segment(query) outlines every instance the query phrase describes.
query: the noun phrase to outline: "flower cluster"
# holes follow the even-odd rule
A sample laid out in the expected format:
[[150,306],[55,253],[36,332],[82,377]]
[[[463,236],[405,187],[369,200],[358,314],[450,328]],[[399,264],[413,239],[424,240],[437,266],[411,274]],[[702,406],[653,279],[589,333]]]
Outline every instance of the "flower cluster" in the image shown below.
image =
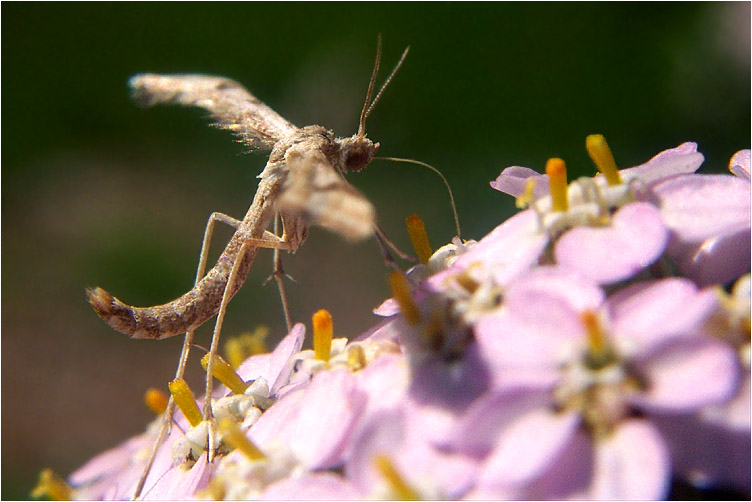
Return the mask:
[[[564,161],[551,158],[543,175],[519,166],[506,169],[490,186],[515,197],[522,210],[477,242],[455,239],[408,272],[390,276],[394,296],[374,311],[384,319],[375,327],[354,340],[332,339],[331,320],[324,311],[314,315],[314,350],[301,350],[306,328],[297,324],[272,353],[253,355],[220,379],[225,385],[211,397],[216,422],[202,422],[197,408],[182,406],[167,440],[160,446],[141,493],[143,498],[382,499],[666,499],[674,478],[701,487],[750,489],[750,150],[741,151],[730,160],[731,175],[695,174],[704,159],[692,142],[662,152],[640,166],[618,171],[606,142],[598,135],[588,137],[587,148],[601,174],[568,182]],[[156,434],[157,421],[144,434],[96,457],[69,477],[64,490],[48,480],[58,491],[79,498],[125,499],[133,495]]]

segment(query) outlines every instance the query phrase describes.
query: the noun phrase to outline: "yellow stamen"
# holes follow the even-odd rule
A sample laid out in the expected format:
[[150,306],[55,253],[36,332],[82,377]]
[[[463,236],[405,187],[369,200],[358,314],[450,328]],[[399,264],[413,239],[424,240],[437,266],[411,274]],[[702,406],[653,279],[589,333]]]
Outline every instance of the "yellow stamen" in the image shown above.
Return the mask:
[[49,468],[43,470],[40,474],[38,484],[32,489],[31,496],[37,498],[47,497],[51,500],[72,500],[73,490],[67,483]]
[[392,271],[389,276],[389,281],[392,292],[395,299],[399,305],[403,315],[409,324],[416,325],[420,320],[420,315],[416,305],[412,298],[407,280],[403,273],[399,271]]
[[331,356],[331,346],[333,334],[333,326],[331,314],[327,310],[321,309],[314,314],[312,319],[313,325],[313,341],[315,357],[317,360],[328,361]]
[[[215,356],[214,363],[212,367],[212,374],[235,394],[243,394],[248,387],[248,384],[244,382],[240,376],[234,371],[230,364],[219,356]],[[209,354],[206,354],[201,360],[201,365],[206,372]]]
[[433,253],[428,238],[424,222],[417,214],[412,214],[406,218],[406,226],[414,248],[420,263],[427,264],[429,259]]
[[588,342],[587,363],[594,369],[602,368],[612,362],[615,356],[609,343],[607,335],[602,328],[597,313],[593,311],[586,311],[581,314],[581,319],[584,325]]
[[600,327],[596,313],[592,311],[586,311],[582,313],[581,318],[586,329],[589,346],[592,351],[596,352],[600,352],[604,350],[606,346],[605,336]]
[[605,177],[609,185],[618,185],[623,183],[610,148],[607,143],[603,135],[597,134],[587,136],[586,141],[586,147],[591,158],[599,170]]
[[270,329],[263,325],[257,327],[253,333],[246,333],[236,337],[229,339],[225,345],[225,355],[227,360],[233,369],[237,369],[244,360],[251,356],[268,352],[265,341]]
[[393,500],[420,500],[420,496],[400,475],[391,461],[386,455],[376,455],[373,460],[375,467],[385,479],[392,491],[391,495]]
[[182,379],[175,379],[168,383],[168,387],[176,404],[180,409],[192,427],[196,427],[202,420],[202,416],[195,399],[187,383]]
[[515,203],[516,207],[520,209],[526,208],[534,199],[534,190],[536,183],[536,178],[530,178],[526,183],[524,192],[516,198]]
[[552,208],[554,211],[563,212],[568,210],[567,183],[566,163],[560,158],[550,158],[546,164],[546,173],[549,178],[550,191],[552,202]]
[[458,274],[453,277],[457,284],[471,294],[477,290],[480,285],[466,270],[464,273]]
[[354,371],[361,369],[366,366],[366,358],[365,353],[363,349],[360,345],[353,345],[348,348],[347,355],[347,364],[350,369]]
[[266,460],[266,455],[252,442],[248,438],[242,431],[235,422],[230,419],[223,419],[218,424],[218,429],[225,442],[240,451],[251,461],[261,461]]
[[159,415],[163,413],[167,407],[169,398],[162,390],[155,388],[148,388],[144,396],[144,401],[146,405],[155,415]]

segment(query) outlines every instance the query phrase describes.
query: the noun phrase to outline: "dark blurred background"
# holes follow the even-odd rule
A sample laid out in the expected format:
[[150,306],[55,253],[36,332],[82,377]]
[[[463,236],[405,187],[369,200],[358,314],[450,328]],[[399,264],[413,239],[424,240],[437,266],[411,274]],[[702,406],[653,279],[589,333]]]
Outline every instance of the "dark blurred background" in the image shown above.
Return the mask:
[[[263,153],[247,155],[228,133],[207,127],[200,111],[175,108],[139,109],[130,102],[125,80],[136,72],[198,72],[231,76],[296,125],[321,124],[344,136],[354,133],[373,62],[377,33],[383,33],[385,75],[408,44],[410,56],[368,121],[368,135],[382,144],[381,154],[416,158],[441,168],[454,188],[464,238],[479,238],[513,212],[513,201],[487,186],[506,165],[521,165],[540,170],[549,156],[564,157],[574,176],[594,171],[584,148],[586,134],[604,133],[621,167],[641,163],[660,151],[691,139],[706,156],[705,172],[724,170],[733,152],[750,146],[750,8],[748,3],[514,3],[212,4],[204,3],[2,3],[2,499],[26,497],[40,469],[49,465],[64,476],[95,454],[144,429],[150,414],[141,403],[147,386],[164,387],[174,372],[181,340],[132,341],[108,328],[85,303],[84,287],[100,285],[134,305],[162,303],[191,288],[206,219],[213,210],[241,217],[247,209],[266,159]],[[319,307],[332,311],[338,336],[355,336],[376,322],[371,309],[389,295],[382,260],[373,241],[354,245],[316,228],[305,245],[284,263],[298,284],[287,284],[294,318],[307,323]],[[424,217],[435,248],[455,235],[445,190],[435,175],[414,166],[377,161],[350,180],[374,202],[385,230],[402,248],[411,248],[402,221],[414,211]],[[261,286],[271,269],[271,252],[262,251],[246,284],[229,307],[223,338],[267,324],[275,340],[285,332],[275,286]],[[201,368],[192,360],[189,380],[200,394]],[[212,247],[215,257],[232,232],[221,228]],[[199,331],[198,342],[208,346],[210,325]]]

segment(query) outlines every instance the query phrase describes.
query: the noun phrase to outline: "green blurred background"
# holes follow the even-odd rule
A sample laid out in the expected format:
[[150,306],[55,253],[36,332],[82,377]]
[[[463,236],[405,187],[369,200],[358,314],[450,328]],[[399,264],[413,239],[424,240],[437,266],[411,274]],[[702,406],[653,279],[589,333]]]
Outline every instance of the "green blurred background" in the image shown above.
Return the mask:
[[[252,197],[265,155],[246,155],[227,133],[207,127],[200,111],[171,108],[140,110],[130,103],[125,80],[135,72],[200,72],[233,77],[296,125],[322,124],[345,136],[354,133],[372,65],[377,33],[383,33],[385,74],[408,44],[411,54],[367,124],[369,136],[382,144],[381,154],[416,158],[439,167],[453,186],[465,238],[479,238],[513,212],[512,200],[487,186],[506,165],[524,165],[540,170],[549,156],[566,158],[573,176],[593,172],[583,144],[587,133],[604,133],[622,167],[640,163],[660,151],[691,139],[706,156],[705,172],[723,170],[734,151],[750,146],[750,8],[748,3],[511,3],[294,3],[116,3],[2,3],[2,498],[26,498],[39,469],[49,465],[64,476],[91,456],[140,431],[151,417],[141,403],[146,386],[164,387],[173,374],[181,340],[132,341],[103,325],[84,300],[84,286],[101,285],[129,303],[144,305],[168,301],[191,287],[206,218],[214,210],[242,217]],[[298,283],[288,285],[294,319],[306,322],[317,308],[332,311],[337,336],[356,336],[376,321],[370,310],[389,294],[378,249],[372,241],[353,246],[322,230],[314,229],[307,244],[284,264]],[[449,241],[454,231],[445,191],[435,175],[413,166],[378,162],[350,179],[374,202],[384,229],[402,248],[410,248],[402,220],[415,211],[425,219],[434,247]],[[267,324],[277,338],[285,331],[275,289],[261,284],[271,270],[271,253],[262,250],[248,282],[229,307],[224,337]],[[201,371],[194,359],[189,380],[200,394]],[[232,232],[222,228],[212,248],[215,256]],[[197,341],[208,346],[209,326],[203,327]]]

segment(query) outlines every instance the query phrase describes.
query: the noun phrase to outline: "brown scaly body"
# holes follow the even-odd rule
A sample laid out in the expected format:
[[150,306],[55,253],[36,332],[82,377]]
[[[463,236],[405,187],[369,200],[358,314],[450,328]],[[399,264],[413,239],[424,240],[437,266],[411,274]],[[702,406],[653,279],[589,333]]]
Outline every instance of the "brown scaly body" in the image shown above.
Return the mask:
[[[272,216],[271,202],[279,191],[280,185],[279,180],[261,180],[253,202],[241,226],[233,236],[215,265],[193,288],[182,296],[166,304],[157,306],[140,308],[127,305],[100,287],[87,290],[88,299],[100,317],[116,330],[135,338],[161,339],[194,330],[217,313],[232,266],[243,242],[248,237],[260,239]],[[247,251],[241,263],[235,288],[230,294],[234,296],[246,279],[258,251],[257,246]],[[249,224],[248,215],[259,215],[255,223]]]

